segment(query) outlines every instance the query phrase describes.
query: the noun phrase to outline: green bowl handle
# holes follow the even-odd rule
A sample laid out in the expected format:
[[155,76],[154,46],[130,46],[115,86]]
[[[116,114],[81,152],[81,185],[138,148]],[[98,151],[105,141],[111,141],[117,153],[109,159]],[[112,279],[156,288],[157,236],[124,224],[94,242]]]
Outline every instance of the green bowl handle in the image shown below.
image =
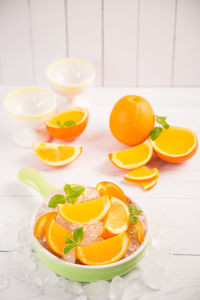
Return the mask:
[[37,171],[35,169],[26,167],[27,168],[23,168],[18,171],[18,179],[27,185],[28,185],[34,189],[41,194],[44,199],[49,195],[49,193],[56,191],[57,189],[48,184],[47,182],[41,174]]

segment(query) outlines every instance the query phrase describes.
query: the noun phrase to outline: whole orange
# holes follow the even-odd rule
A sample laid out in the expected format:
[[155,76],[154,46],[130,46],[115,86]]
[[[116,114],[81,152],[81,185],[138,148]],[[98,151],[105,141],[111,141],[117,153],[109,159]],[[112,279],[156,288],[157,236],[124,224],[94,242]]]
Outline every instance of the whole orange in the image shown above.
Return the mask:
[[145,99],[139,96],[135,95],[129,95],[120,99],[114,106],[111,113],[110,118],[110,128],[112,133],[117,140],[127,145],[133,146],[141,143],[147,139],[152,129],[154,128],[155,120],[154,112],[149,102]]

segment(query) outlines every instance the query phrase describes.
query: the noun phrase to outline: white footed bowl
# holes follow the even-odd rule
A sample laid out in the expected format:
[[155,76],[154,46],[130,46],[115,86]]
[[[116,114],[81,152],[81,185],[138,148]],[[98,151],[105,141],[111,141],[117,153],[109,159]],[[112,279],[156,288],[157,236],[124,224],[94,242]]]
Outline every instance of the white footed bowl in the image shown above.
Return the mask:
[[16,144],[25,147],[31,147],[34,142],[47,142],[50,138],[50,137],[46,130],[39,127],[52,116],[56,108],[56,99],[52,93],[47,90],[36,87],[25,87],[13,91],[8,94],[5,98],[3,103],[5,111],[9,116],[18,121],[16,124],[17,128],[13,135],[13,138]]
[[62,59],[54,62],[47,68],[46,72],[46,76],[51,86],[55,91],[57,93],[62,96],[69,97],[73,97],[77,95],[82,94],[89,86],[93,84],[95,76],[95,72],[94,68],[92,64],[86,60],[75,58],[65,58],[67,59]]

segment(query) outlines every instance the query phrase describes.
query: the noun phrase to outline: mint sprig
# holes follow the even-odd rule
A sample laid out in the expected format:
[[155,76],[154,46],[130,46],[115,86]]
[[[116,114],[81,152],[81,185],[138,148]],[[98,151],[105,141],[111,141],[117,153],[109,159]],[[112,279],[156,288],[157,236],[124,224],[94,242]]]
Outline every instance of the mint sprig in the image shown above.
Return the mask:
[[72,186],[68,184],[65,184],[64,189],[66,196],[62,194],[57,194],[52,197],[49,201],[48,206],[52,208],[57,208],[55,207],[59,204],[65,204],[66,202],[66,201],[72,204],[74,204],[76,200],[76,198],[82,194],[85,190],[85,187],[77,185],[78,186]]
[[159,116],[155,115],[156,119],[156,123],[157,122],[159,126],[157,126],[150,132],[150,136],[151,140],[154,140],[158,138],[161,133],[163,129],[167,129],[171,126],[166,122],[167,117]]
[[129,207],[129,214],[130,212],[129,217],[130,221],[134,224],[136,224],[138,220],[137,214],[138,215],[139,215],[143,212],[142,210],[138,210],[136,206],[134,204],[130,204]]
[[73,240],[71,237],[67,236],[66,237],[66,242],[64,243],[68,244],[64,247],[63,252],[65,254],[67,253],[72,249],[79,246],[81,241],[82,241],[84,236],[83,227],[82,227],[75,229],[73,233]]
[[63,123],[59,120],[56,121],[56,122],[59,127],[67,127],[71,126],[76,125],[76,122],[72,120],[69,120]]

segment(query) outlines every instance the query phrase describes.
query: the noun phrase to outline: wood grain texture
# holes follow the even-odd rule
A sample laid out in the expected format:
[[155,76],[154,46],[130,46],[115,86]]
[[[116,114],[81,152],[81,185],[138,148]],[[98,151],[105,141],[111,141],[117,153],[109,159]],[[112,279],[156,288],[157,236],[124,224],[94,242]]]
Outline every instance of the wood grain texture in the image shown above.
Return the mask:
[[200,38],[199,39],[200,33],[200,1],[196,0],[189,0],[191,1],[183,0],[178,0],[177,13],[176,39],[175,50],[174,80],[173,82],[174,86],[200,86]]
[[138,77],[137,82],[138,86],[171,86],[172,59],[173,39],[174,28],[175,6],[175,0],[154,0],[150,1],[146,0],[140,0],[139,21],[139,62]]
[[67,0],[67,17],[68,31],[69,53],[69,57],[76,57],[86,59],[93,63],[96,71],[96,75],[95,84],[98,86],[102,84],[102,10],[101,1],[97,0]]
[[32,52],[30,38],[30,20],[28,4],[27,0],[14,1],[10,0],[0,0],[0,39],[1,43],[0,48],[0,69],[1,79],[2,83],[9,85],[32,85],[34,81],[33,80]]
[[65,10],[64,0],[30,0],[30,7],[31,29],[31,38],[33,53],[34,75],[36,84],[44,85],[48,84],[45,75],[45,71],[48,65],[54,61],[66,57],[66,48],[65,13],[64,8]]
[[104,86],[136,86],[137,59],[137,48],[138,26],[138,0],[121,0],[117,1],[113,0],[105,0],[104,3],[104,74]]

